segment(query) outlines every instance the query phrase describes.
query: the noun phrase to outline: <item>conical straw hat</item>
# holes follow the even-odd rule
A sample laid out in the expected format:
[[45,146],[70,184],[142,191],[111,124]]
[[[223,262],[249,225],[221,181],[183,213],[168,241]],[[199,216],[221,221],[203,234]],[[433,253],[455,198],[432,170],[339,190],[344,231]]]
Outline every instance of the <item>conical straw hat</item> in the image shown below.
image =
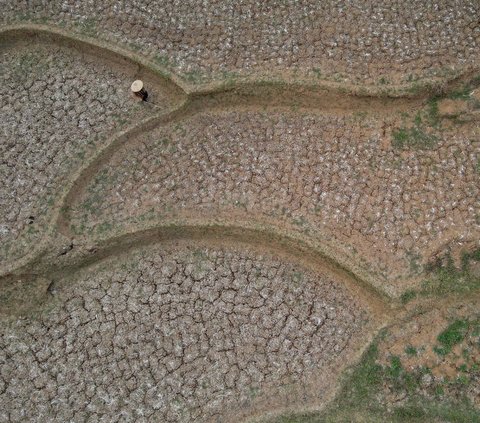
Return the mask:
[[136,93],[141,91],[143,87],[143,82],[140,80],[136,80],[132,83],[131,88],[132,92]]

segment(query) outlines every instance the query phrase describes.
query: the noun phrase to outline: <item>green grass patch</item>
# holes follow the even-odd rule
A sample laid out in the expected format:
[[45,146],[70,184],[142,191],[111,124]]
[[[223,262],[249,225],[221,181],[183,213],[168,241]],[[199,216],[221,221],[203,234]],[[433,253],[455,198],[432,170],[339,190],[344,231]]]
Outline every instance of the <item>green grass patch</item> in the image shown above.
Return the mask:
[[[413,148],[418,149],[430,149],[434,147],[438,141],[437,135],[431,132],[439,129],[440,120],[438,102],[441,97],[435,96],[428,101],[426,106],[414,116],[413,121],[408,124],[405,124],[392,132],[392,147],[399,149],[409,149]],[[404,116],[405,120],[408,116]]]
[[438,261],[428,266],[427,270],[429,274],[429,278],[423,283],[420,293],[423,296],[435,295],[462,294],[473,292],[480,288],[480,278],[471,272],[470,266],[471,262],[480,262],[480,248],[473,251],[462,255],[461,264],[460,268],[455,267],[453,259],[449,256],[446,257],[446,263],[442,264]]
[[459,88],[447,94],[446,98],[452,99],[465,100],[470,100],[470,93],[480,85],[480,75],[477,75],[468,82],[464,84]]
[[417,349],[414,347],[410,345],[405,347],[405,353],[410,356],[414,356],[417,355]]
[[427,401],[423,402],[415,401],[406,405],[395,408],[393,414],[393,422],[428,422],[439,421],[461,423],[476,423],[480,422],[480,416],[479,411],[474,408],[468,401],[455,402],[451,401]]
[[390,359],[390,367],[387,368],[387,374],[392,378],[398,378],[401,374],[403,369],[402,366],[400,358],[397,356],[392,356]]
[[393,131],[392,134],[393,137],[392,146],[397,149],[409,149],[413,148],[420,149],[429,149],[433,147],[437,143],[438,139],[436,135],[427,133],[420,124],[416,124],[415,126],[408,128],[403,127]]
[[113,229],[113,224],[112,224],[108,222],[103,222],[96,227],[96,230],[98,234],[103,234],[109,232]]
[[430,99],[427,106],[426,117],[427,121],[431,126],[436,127],[439,125],[440,121],[438,102],[438,97],[433,97],[435,98]]
[[[404,368],[398,356],[391,356],[389,365],[385,366],[378,364],[378,348],[377,344],[381,337],[379,336],[364,353],[359,363],[344,374],[342,381],[342,387],[336,398],[322,413],[304,413],[294,414],[290,413],[283,416],[262,421],[266,423],[311,423],[390,422],[395,423],[444,421],[466,423],[480,423],[480,411],[461,395],[459,400],[451,400],[443,397],[444,389],[443,385],[436,385],[432,387],[432,396],[428,398],[423,396],[421,384],[422,377],[431,371],[427,368],[423,368],[410,372]],[[388,408],[379,400],[384,384],[389,385],[393,390],[404,393],[406,399],[399,405],[391,404]],[[447,329],[439,335],[444,345],[455,342],[464,325],[457,323]]]
[[417,296],[417,292],[415,290],[411,289],[406,291],[401,295],[400,299],[402,303],[402,304],[406,304],[412,300]]
[[470,326],[468,321],[464,320],[457,320],[450,325],[442,332],[441,332],[437,338],[438,343],[439,342],[440,346],[434,347],[434,351],[438,354],[444,356],[451,352],[452,348],[464,340]]
[[464,100],[468,100],[470,97],[471,88],[469,85],[465,85],[465,86],[448,94],[447,98],[452,99]]
[[307,221],[304,216],[300,216],[297,218],[292,219],[293,224],[297,226],[302,226],[302,227],[306,225],[307,223]]
[[387,79],[385,77],[381,77],[379,80],[379,84],[384,85],[388,84],[389,83]]

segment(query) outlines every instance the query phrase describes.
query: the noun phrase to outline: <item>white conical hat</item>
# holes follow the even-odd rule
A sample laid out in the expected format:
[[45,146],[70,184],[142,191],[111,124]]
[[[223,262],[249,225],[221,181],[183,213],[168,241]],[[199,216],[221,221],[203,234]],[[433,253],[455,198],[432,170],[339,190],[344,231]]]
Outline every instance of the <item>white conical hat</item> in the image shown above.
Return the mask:
[[132,83],[131,88],[132,92],[136,93],[141,91],[143,87],[143,82],[140,80],[136,80]]

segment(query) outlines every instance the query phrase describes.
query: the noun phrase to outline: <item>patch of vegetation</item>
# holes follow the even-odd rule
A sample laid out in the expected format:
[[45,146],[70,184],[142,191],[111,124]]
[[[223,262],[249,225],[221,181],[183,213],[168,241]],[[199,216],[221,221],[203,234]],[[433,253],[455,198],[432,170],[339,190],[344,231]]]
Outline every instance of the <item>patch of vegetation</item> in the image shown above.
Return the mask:
[[321,70],[318,68],[314,67],[312,70],[315,75],[317,78],[321,78],[322,76]]
[[128,44],[129,48],[133,50],[134,51],[142,51],[143,48],[142,45],[139,44],[134,42],[129,42]]
[[35,16],[28,12],[20,12],[15,14],[15,20],[22,21],[34,20],[33,19],[34,17]]
[[169,56],[161,54],[158,54],[153,57],[153,59],[154,61],[162,66],[171,69],[169,68],[173,68],[177,65],[176,64],[173,60],[171,60]]
[[450,99],[469,100],[470,98],[470,93],[480,85],[480,75],[477,75],[468,82],[458,89],[448,93],[446,97]]
[[360,121],[365,119],[368,115],[369,114],[365,111],[357,111],[353,113],[353,117],[354,121]]
[[457,403],[452,401],[430,402],[426,402],[420,403],[419,401],[410,403],[408,405],[397,407],[394,411],[394,422],[426,422],[437,421],[437,418],[447,422],[464,423],[476,423],[480,422],[480,414],[468,401],[464,401]]
[[297,226],[302,226],[300,227],[306,226],[308,222],[307,221],[304,216],[300,216],[297,218],[292,219],[293,224]]
[[413,274],[418,274],[421,272],[422,268],[419,262],[421,260],[421,256],[420,255],[416,253],[411,251],[406,251],[406,255],[409,261],[410,271]]
[[[469,400],[461,396],[459,400],[448,400],[440,397],[444,392],[444,387],[440,385],[432,387],[432,391],[439,396],[424,397],[422,393],[421,379],[431,371],[427,368],[423,368],[410,372],[403,367],[400,358],[396,356],[391,356],[389,365],[383,366],[378,363],[378,337],[365,352],[360,362],[346,373],[342,382],[342,387],[336,399],[325,411],[318,413],[289,414],[278,418],[264,421],[270,423],[305,423],[390,422],[394,423],[446,421],[464,423],[480,423],[480,410],[476,409]],[[387,384],[394,391],[406,396],[398,405],[392,404],[387,405],[380,400],[382,391]],[[444,342],[449,342],[449,335],[439,335]]]
[[417,349],[414,347],[410,345],[409,345],[405,347],[405,353],[410,356],[414,356],[417,355]]
[[40,74],[46,72],[48,67],[47,63],[41,59],[41,57],[36,53],[32,52],[28,52],[19,56],[19,58],[15,61],[13,69],[15,78],[23,83],[25,78],[29,75],[33,73],[38,73]]
[[46,201],[47,206],[52,207],[55,203],[55,197],[53,196],[49,196]]
[[400,298],[402,303],[402,304],[406,304],[412,300],[417,296],[417,292],[416,291],[412,289],[413,290],[408,290],[403,293]]
[[146,212],[141,214],[137,219],[138,222],[147,222],[155,218],[155,210],[152,208]]
[[479,110],[480,108],[480,100],[474,99],[474,98],[470,100],[472,107],[475,110]]
[[426,114],[426,118],[428,122],[431,126],[436,127],[439,125],[440,120],[438,102],[438,97],[433,97],[435,98],[430,99],[427,106]]
[[[454,100],[461,100],[469,102],[473,109],[480,109],[480,101],[476,100],[475,98],[471,97],[471,93],[480,86],[480,75],[478,75],[461,87],[449,93],[443,97]],[[455,121],[462,122],[458,118],[454,118]]]
[[205,81],[206,77],[202,72],[198,70],[194,70],[194,71],[185,72],[182,77],[187,81],[193,83],[201,83]]
[[353,369],[344,381],[343,388],[334,404],[325,412],[319,413],[312,412],[308,413],[289,414],[265,421],[265,423],[314,423],[337,422],[351,422],[356,421],[354,417],[357,413],[356,408],[360,403],[368,409],[368,422],[381,421],[376,419],[381,411],[381,409],[376,401],[368,401],[374,396],[381,384],[381,366],[375,363],[378,354],[377,343],[373,343],[364,354],[361,363]]
[[[403,125],[392,132],[392,146],[399,149],[407,149],[411,148],[424,149],[429,149],[435,146],[438,140],[437,136],[434,132],[438,130],[440,125],[440,119],[438,101],[442,98],[438,96],[434,96],[428,100],[427,105],[414,116],[413,122]],[[403,117],[404,121],[409,117],[406,113]]]
[[39,232],[39,230],[35,228],[34,227],[33,225],[29,225],[26,231],[27,233],[27,234],[31,235],[38,234]]
[[167,147],[171,142],[172,141],[168,138],[166,137],[159,139],[159,144],[163,147]]
[[332,77],[335,82],[342,82],[346,79],[345,75],[344,75],[341,73],[337,73],[332,76]]
[[414,80],[411,84],[409,88],[408,87],[408,92],[414,95],[418,95],[422,93],[425,89],[425,86],[424,86],[420,83],[418,81]]
[[402,127],[398,129],[393,131],[392,136],[393,136],[393,140],[392,144],[394,148],[401,149],[408,149],[412,148],[425,149],[430,149],[437,143],[438,139],[434,134],[430,134],[426,132],[421,125],[415,125],[409,128]]
[[439,342],[440,346],[434,347],[434,351],[438,354],[444,356],[451,352],[452,348],[456,345],[463,341],[467,333],[470,326],[468,321],[464,320],[457,320],[450,325],[442,332],[441,332],[437,338],[438,343]]
[[112,116],[113,120],[121,126],[119,127],[121,127],[128,123],[128,120],[125,118],[126,117],[116,113],[113,113]]
[[96,229],[98,234],[103,234],[109,232],[113,229],[113,224],[112,224],[108,222],[104,222],[100,224],[96,227]]
[[235,85],[239,76],[236,72],[227,71],[223,71],[222,74],[223,81],[224,87],[231,87]]
[[379,80],[379,84],[384,85],[389,84],[388,80],[384,77],[381,77]]
[[403,369],[402,366],[400,359],[398,356],[392,356],[390,359],[391,366],[387,368],[387,373],[389,377],[395,380],[396,379],[400,376]]
[[465,268],[469,266],[471,260],[478,261],[480,261],[480,248],[470,252],[465,252],[462,256],[462,268]]
[[260,393],[260,389],[257,387],[250,387],[249,390],[248,394],[250,399],[255,399]]
[[455,267],[454,261],[450,255],[445,258],[446,265],[440,260],[430,265],[427,269],[430,275],[429,279],[425,281],[420,292],[423,295],[444,295],[453,293],[462,294],[471,292],[480,288],[480,278],[471,272],[470,262],[480,262],[480,248],[473,251],[462,255],[461,264],[461,268]]
[[471,89],[469,85],[466,85],[459,89],[452,92],[447,95],[447,98],[451,99],[468,100],[470,96]]

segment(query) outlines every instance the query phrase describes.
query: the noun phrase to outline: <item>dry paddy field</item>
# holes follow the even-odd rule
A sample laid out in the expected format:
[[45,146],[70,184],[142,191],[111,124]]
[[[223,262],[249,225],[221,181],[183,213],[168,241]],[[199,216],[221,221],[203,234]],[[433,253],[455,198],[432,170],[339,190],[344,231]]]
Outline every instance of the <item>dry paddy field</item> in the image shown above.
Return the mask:
[[[327,422],[480,422],[480,3],[472,0],[445,1],[229,1],[30,1],[0,0],[0,422],[314,423]],[[145,103],[130,93],[131,82],[142,79],[149,95]]]

